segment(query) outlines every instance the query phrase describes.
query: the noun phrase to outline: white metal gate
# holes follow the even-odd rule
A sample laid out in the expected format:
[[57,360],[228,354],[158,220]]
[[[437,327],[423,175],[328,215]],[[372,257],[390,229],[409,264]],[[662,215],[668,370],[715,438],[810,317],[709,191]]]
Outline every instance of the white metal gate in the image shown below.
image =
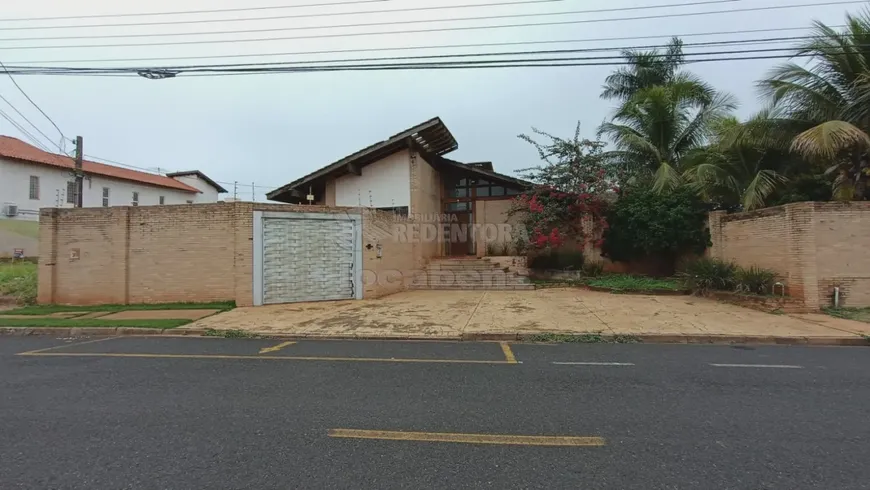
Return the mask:
[[322,213],[273,213],[255,212],[255,249],[255,304],[265,304],[348,299],[361,299],[361,245],[359,216],[341,214],[337,215]]

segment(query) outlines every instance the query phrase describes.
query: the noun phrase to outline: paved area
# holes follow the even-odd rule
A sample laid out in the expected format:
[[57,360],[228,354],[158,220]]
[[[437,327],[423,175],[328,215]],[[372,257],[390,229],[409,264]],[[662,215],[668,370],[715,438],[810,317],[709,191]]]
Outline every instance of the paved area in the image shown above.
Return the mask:
[[60,312],[44,315],[20,315],[14,314],[2,315],[2,318],[13,319],[63,318],[66,319],[89,319],[98,318],[102,320],[141,320],[164,319],[182,319],[197,320],[214,314],[220,310],[214,309],[171,309],[169,310],[131,310],[116,312],[86,312],[82,311],[76,312]]
[[867,489],[870,387],[870,359],[865,348],[636,345],[536,345],[460,342],[300,341],[279,347],[284,341],[202,338],[119,338],[82,341],[14,337],[0,343],[0,488],[108,489],[173,488],[510,488],[657,489]]
[[827,317],[820,321],[820,315],[773,315],[698,297],[617,295],[576,289],[544,289],[533,291],[409,291],[374,300],[289,304],[237,309],[203,319],[183,328],[239,329],[266,334],[341,336],[402,336],[426,338],[455,338],[464,334],[485,333],[569,333],[602,332],[607,334],[722,335],[826,338],[870,334],[870,324]]

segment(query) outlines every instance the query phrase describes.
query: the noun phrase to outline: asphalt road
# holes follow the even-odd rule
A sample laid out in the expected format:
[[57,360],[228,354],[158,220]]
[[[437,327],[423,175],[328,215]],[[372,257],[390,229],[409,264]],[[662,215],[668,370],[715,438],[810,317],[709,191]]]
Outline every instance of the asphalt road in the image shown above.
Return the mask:
[[[498,343],[302,341],[286,345],[274,340],[120,338],[85,343],[81,340],[0,337],[0,489],[9,489],[378,488],[782,489],[870,489],[870,348],[625,345],[511,345],[506,353]],[[330,437],[335,429],[382,431],[422,438],[449,437],[443,433],[506,436],[598,437],[604,445],[546,446]],[[50,348],[32,355],[15,354]]]

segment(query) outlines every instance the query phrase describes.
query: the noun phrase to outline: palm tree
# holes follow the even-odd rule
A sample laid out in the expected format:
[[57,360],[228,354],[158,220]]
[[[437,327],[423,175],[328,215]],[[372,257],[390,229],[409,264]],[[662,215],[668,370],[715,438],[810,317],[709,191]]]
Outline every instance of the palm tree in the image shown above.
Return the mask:
[[726,117],[712,126],[713,135],[710,145],[697,149],[686,156],[683,177],[706,200],[730,207],[737,207],[748,210],[764,207],[770,197],[788,181],[786,173],[791,165],[787,153],[773,148],[765,148],[753,143],[747,133],[753,129],[754,119],[742,124],[734,117]]
[[606,158],[640,178],[652,177],[654,190],[658,192],[672,189],[684,183],[683,174],[688,168],[684,159],[706,145],[716,123],[729,114],[736,106],[734,99],[729,95],[719,93],[690,74],[677,73],[664,84],[639,89],[625,101],[613,117],[612,122],[605,122],[599,129],[599,134],[610,138],[616,149],[605,154]]
[[734,100],[728,95],[720,94],[711,86],[693,74],[680,70],[683,63],[682,41],[675,37],[664,51],[626,51],[622,53],[628,64],[607,77],[601,97],[605,99],[617,99],[620,103],[611,121],[600,125],[599,136],[608,136],[617,149],[603,155],[611,162],[620,166],[637,180],[653,178],[653,187],[658,191],[671,189],[683,183],[683,158],[706,143],[713,123],[735,108]]
[[758,83],[761,91],[771,99],[771,108],[757,124],[762,142],[775,147],[786,141],[792,151],[811,161],[824,164],[826,174],[835,174],[834,193],[836,198],[861,200],[866,197],[870,146],[870,46],[870,11],[864,10],[858,16],[848,15],[845,29],[841,33],[819,21],[814,24],[813,38],[796,49],[795,56],[810,58],[811,64],[805,66],[792,62],[781,65],[772,71],[767,79]]

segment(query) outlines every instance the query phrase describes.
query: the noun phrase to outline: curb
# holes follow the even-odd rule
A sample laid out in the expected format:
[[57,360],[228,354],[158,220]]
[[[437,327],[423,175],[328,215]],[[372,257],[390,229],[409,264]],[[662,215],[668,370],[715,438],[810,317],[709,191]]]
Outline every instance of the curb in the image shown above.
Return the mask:
[[[629,337],[648,344],[692,344],[725,345],[745,344],[768,345],[854,346],[870,346],[870,339],[857,336],[825,337],[798,337],[707,335],[648,334],[624,335],[620,337]],[[533,343],[533,334],[488,332],[464,333],[460,335],[439,337],[406,335],[333,335],[311,334],[284,334],[268,332],[248,332],[252,337],[293,340],[373,340],[396,341],[480,341],[525,342]],[[124,336],[204,337],[207,329],[159,329],[126,327],[110,328],[103,327],[85,328],[60,328],[42,327],[36,328],[14,327],[0,327],[0,336],[44,336],[67,337]],[[605,342],[614,338],[614,335],[601,335]],[[591,332],[582,332],[575,335],[583,335]],[[542,343],[559,343],[557,342],[538,342]],[[215,336],[206,338],[223,338]]]
[[584,289],[596,292],[602,292],[614,294],[636,295],[651,296],[686,296],[691,295],[691,290],[675,290],[659,289],[651,290],[629,289],[621,289],[587,285],[581,287]]

